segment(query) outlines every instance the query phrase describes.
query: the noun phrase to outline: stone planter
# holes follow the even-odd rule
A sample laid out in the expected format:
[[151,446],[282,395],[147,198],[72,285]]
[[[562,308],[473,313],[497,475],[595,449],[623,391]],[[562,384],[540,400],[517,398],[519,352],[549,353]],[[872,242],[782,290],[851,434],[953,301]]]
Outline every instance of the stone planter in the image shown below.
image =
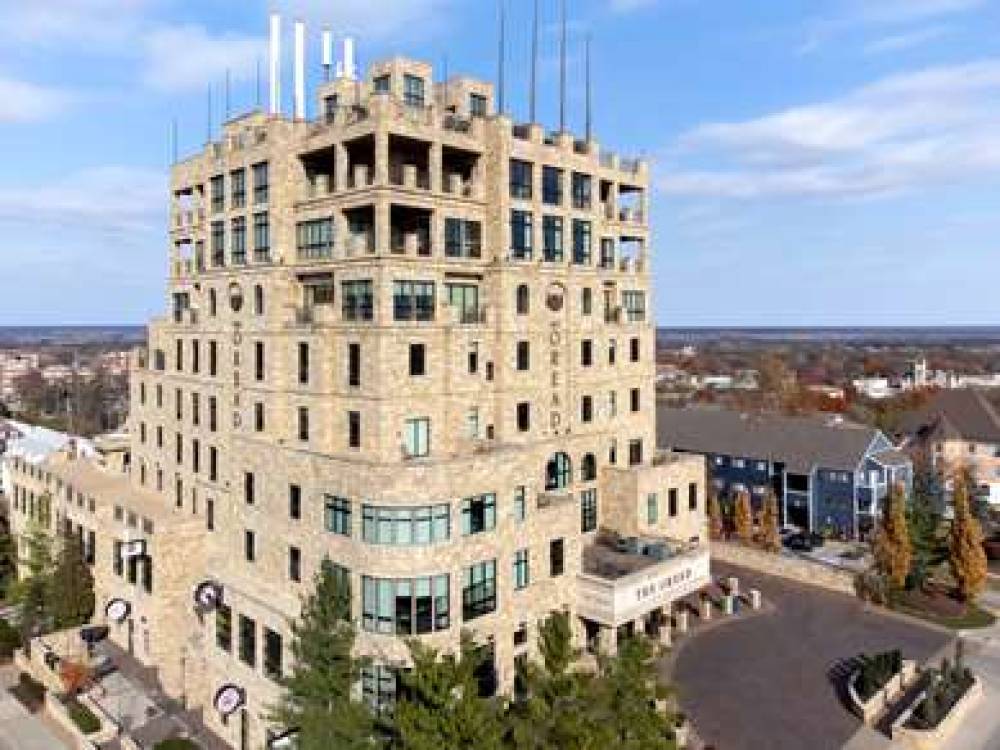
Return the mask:
[[917,675],[916,662],[909,660],[903,660],[901,672],[893,675],[885,685],[866,701],[862,699],[857,690],[857,683],[860,677],[860,670],[853,671],[848,682],[848,693],[852,709],[862,719],[865,724],[873,725],[889,706],[915,679]]
[[919,729],[906,726],[913,713],[923,700],[926,692],[922,690],[910,705],[892,725],[890,735],[893,742],[902,738],[907,747],[911,747],[917,750],[933,750],[941,746],[955,731],[968,713],[983,697],[983,688],[981,680],[975,676],[973,683],[959,701],[954,704],[946,716],[932,729]]
[[94,714],[101,723],[100,729],[93,733],[84,735],[80,729],[72,719],[65,707],[52,693],[48,691],[45,698],[45,711],[61,728],[73,738],[76,750],[94,750],[101,745],[110,741],[117,735],[117,729],[112,723],[108,721],[99,708],[85,695],[78,696],[77,700]]

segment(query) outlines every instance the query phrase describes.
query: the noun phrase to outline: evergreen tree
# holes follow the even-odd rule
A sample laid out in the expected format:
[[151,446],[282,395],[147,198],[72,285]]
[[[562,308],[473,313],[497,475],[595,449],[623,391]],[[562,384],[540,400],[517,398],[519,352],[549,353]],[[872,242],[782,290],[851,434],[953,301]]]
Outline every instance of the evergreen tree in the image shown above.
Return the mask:
[[507,719],[509,728],[508,745],[517,750],[545,750],[556,747],[568,750],[584,750],[601,747],[609,739],[606,728],[601,725],[594,708],[596,698],[594,673],[573,668],[581,654],[573,647],[569,615],[565,613],[555,613],[539,624],[539,651],[542,661],[525,665],[521,678],[524,682],[527,696],[511,706]]
[[605,730],[610,733],[607,743],[601,747],[612,747],[618,750],[673,750],[676,746],[672,736],[672,717],[655,709],[655,702],[663,693],[657,681],[656,650],[647,638],[641,636],[625,639],[619,643],[618,654],[613,658],[602,657],[598,685],[598,698],[594,709]]
[[746,491],[738,493],[736,500],[734,520],[736,534],[739,539],[746,543],[751,543],[753,536],[753,525],[751,504],[749,495]]
[[761,543],[764,549],[773,553],[780,551],[781,545],[778,521],[779,517],[777,499],[773,491],[769,491],[765,498],[761,519]]
[[93,614],[95,605],[94,580],[90,567],[85,562],[82,546],[77,535],[69,533],[64,536],[59,547],[51,579],[50,590],[51,609],[55,628],[62,629],[81,625],[89,621]]
[[905,584],[910,568],[912,553],[906,517],[905,502],[905,492],[902,485],[896,484],[890,489],[879,522],[873,549],[876,567],[894,588],[902,588]]
[[350,622],[350,596],[333,566],[326,560],[316,575],[314,591],[303,603],[299,618],[292,626],[293,643],[291,648],[294,659],[292,674],[283,680],[285,691],[280,703],[272,709],[270,720],[285,727],[299,729],[297,747],[301,750],[326,750],[333,748],[352,750],[368,749],[374,745],[374,718],[367,706],[353,699],[353,689],[360,676],[361,663],[352,656],[356,630]]
[[968,490],[968,479],[964,476],[958,476],[955,480],[953,496],[954,514],[950,536],[950,554],[949,561],[952,573],[956,581],[959,595],[965,601],[973,601],[985,587],[988,573],[981,526],[971,512]]
[[14,538],[7,530],[0,530],[0,602],[6,598],[16,578],[17,570],[17,550]]
[[940,477],[927,458],[922,456],[915,463],[913,487],[908,516],[908,528],[912,546],[912,559],[910,575],[911,584],[916,587],[922,587],[926,582],[940,546],[938,533],[941,523],[940,505],[941,489]]
[[403,750],[437,750],[466,748],[478,750],[500,750],[504,734],[501,707],[496,699],[487,699],[480,696],[476,675],[483,658],[467,634],[463,633],[460,654],[439,654],[437,650],[415,640],[408,642],[413,669],[402,673],[403,690],[395,707],[393,719],[397,747]]
[[710,539],[722,539],[724,528],[721,508],[717,492],[712,492],[709,497],[707,511],[708,515]]
[[18,610],[18,624],[25,647],[30,651],[30,639],[51,625],[52,615],[50,594],[53,569],[53,560],[51,539],[45,528],[33,522],[23,537],[19,546],[23,556],[19,561],[23,567],[21,578],[13,585],[11,592],[11,600]]

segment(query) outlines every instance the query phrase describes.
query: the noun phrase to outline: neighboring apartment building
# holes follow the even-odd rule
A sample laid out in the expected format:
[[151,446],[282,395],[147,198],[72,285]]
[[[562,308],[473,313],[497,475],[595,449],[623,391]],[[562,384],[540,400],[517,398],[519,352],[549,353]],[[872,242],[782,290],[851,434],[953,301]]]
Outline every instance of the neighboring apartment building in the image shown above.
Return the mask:
[[979,490],[979,494],[989,499],[991,503],[1000,503],[1000,416],[983,391],[972,389],[939,391],[924,407],[908,415],[902,420],[900,437],[905,448],[925,452],[932,460],[935,466],[948,475],[959,469],[970,469]]
[[11,462],[15,459],[20,459],[29,464],[39,465],[55,454],[71,446],[80,456],[94,456],[96,452],[93,442],[81,437],[16,420],[0,419],[0,493],[9,493],[11,486]]
[[782,522],[812,531],[832,530],[853,537],[864,537],[869,533],[890,486],[902,482],[908,491],[912,481],[912,462],[877,429],[850,424],[837,418],[796,417],[767,414],[750,415],[734,411],[706,408],[659,408],[658,413],[658,443],[661,448],[703,455],[707,461],[711,489],[724,500],[730,500],[739,492],[749,492],[755,509],[759,509],[768,491],[776,493]]
[[129,474],[65,456],[20,472],[13,519],[22,530],[45,492],[53,498],[52,520],[90,539],[99,600],[112,624],[112,637],[157,671],[169,692],[204,710],[208,724],[235,747],[259,747],[272,730],[263,716],[279,695],[276,679],[289,669],[290,624],[320,565],[331,564],[349,593],[359,652],[371,657],[360,691],[376,707],[392,703],[411,635],[443,649],[456,649],[464,629],[493,657],[483,681],[509,692],[518,662],[536,653],[536,624],[554,610],[570,611],[578,644],[614,649],[618,637],[641,627],[653,633],[669,618],[671,603],[708,582],[703,459],[656,451],[654,326],[651,318],[647,166],[600,150],[597,144],[496,115],[491,85],[462,77],[436,84],[429,64],[398,58],[373,65],[363,81],[342,77],[319,87],[320,118],[307,121],[257,112],[226,122],[222,139],[172,169],[170,313],[150,323],[148,345],[131,372]]

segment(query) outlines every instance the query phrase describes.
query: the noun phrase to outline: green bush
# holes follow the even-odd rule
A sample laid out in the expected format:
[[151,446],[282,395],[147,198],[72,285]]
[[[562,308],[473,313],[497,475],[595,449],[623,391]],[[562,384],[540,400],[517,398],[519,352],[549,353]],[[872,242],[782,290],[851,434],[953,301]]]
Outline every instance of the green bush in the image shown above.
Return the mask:
[[868,701],[879,690],[886,685],[893,676],[901,672],[902,666],[902,655],[898,649],[877,654],[872,656],[862,655],[858,657],[859,667],[859,676],[857,684],[859,694],[862,700]]
[[191,740],[184,738],[172,738],[159,742],[154,746],[154,750],[199,750],[199,747]]
[[20,634],[17,629],[5,620],[0,619],[0,659],[8,659],[12,657],[14,650],[21,645],[21,639]]
[[84,735],[88,735],[98,731],[101,727],[101,723],[97,716],[85,706],[74,699],[66,705],[67,710],[70,717],[74,723]]

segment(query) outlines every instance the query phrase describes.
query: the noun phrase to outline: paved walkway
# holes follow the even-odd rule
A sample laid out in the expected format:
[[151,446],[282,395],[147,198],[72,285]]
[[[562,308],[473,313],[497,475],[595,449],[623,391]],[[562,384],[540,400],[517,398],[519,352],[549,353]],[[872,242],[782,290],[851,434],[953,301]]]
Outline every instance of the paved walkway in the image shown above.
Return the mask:
[[0,750],[71,750],[61,741],[35,716],[31,715],[8,691],[0,689]]

